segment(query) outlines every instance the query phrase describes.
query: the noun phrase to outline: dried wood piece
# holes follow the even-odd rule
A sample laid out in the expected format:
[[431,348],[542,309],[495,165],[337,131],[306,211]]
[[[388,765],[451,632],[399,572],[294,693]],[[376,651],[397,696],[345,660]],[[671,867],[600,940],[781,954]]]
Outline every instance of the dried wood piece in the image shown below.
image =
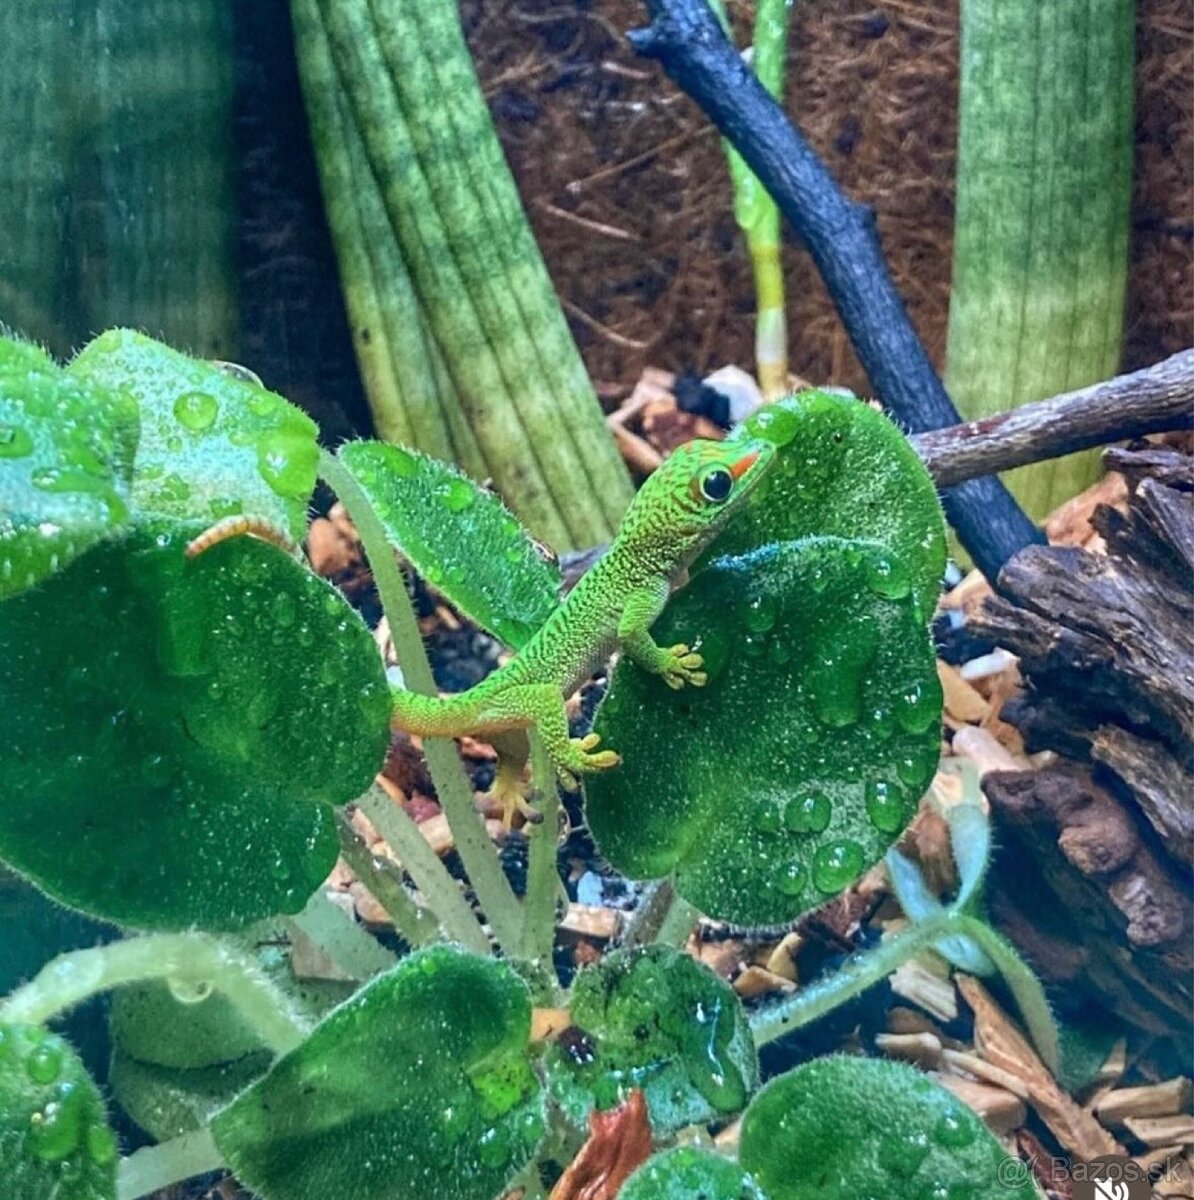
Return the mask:
[[875,1035],[875,1045],[883,1054],[895,1059],[912,1063],[925,1070],[929,1070],[939,1067],[942,1061],[942,1043],[935,1034],[928,1032],[902,1034],[886,1033]]
[[652,1140],[645,1099],[642,1091],[634,1090],[623,1103],[608,1111],[593,1111],[589,1118],[590,1136],[551,1192],[550,1200],[614,1200],[626,1179],[650,1156]]
[[956,1018],[958,1010],[956,993],[953,983],[948,977],[948,967],[944,976],[936,964],[944,962],[934,955],[921,954],[903,964],[890,976],[889,983],[892,992],[916,1004],[942,1022],[948,1023]]
[[971,1108],[997,1136],[1004,1136],[1023,1125],[1027,1116],[1025,1103],[1017,1094],[1004,1088],[989,1084],[972,1081],[958,1075],[934,1073],[936,1081],[951,1092]]
[[1064,994],[1076,1000],[1080,993],[1140,1028],[1159,1033],[1188,1032],[1194,950],[1190,943],[1190,908],[1185,885],[1125,818],[1125,809],[1082,768],[1074,764],[1031,772],[997,772],[983,779],[997,825],[997,858],[989,877],[988,898],[1000,928],[1018,944],[1046,980],[1066,985]]
[[1121,1125],[1128,1118],[1161,1117],[1184,1113],[1189,1106],[1191,1098],[1191,1081],[1189,1077],[1179,1076],[1156,1084],[1115,1089],[1102,1096],[1095,1105],[1095,1112],[1102,1121],[1110,1125]]
[[761,965],[749,965],[735,977],[732,985],[735,991],[745,999],[752,999],[765,995],[780,993],[789,993],[795,990],[795,984],[779,975],[773,973]]
[[602,941],[610,941],[617,937],[622,927],[622,914],[618,911],[600,906],[589,905],[571,902],[558,928],[561,935],[570,938],[584,938]]
[[1149,1146],[1189,1145],[1194,1143],[1194,1117],[1184,1113],[1158,1117],[1127,1117],[1123,1123],[1131,1134]]
[[1031,1104],[1064,1148],[1081,1158],[1089,1159],[1102,1154],[1123,1153],[1122,1149],[1109,1132],[1089,1113],[1080,1108],[1056,1083],[1025,1036],[996,1003],[979,980],[959,974],[956,978],[958,988],[974,1012],[976,1048],[985,1060],[1022,1081]]

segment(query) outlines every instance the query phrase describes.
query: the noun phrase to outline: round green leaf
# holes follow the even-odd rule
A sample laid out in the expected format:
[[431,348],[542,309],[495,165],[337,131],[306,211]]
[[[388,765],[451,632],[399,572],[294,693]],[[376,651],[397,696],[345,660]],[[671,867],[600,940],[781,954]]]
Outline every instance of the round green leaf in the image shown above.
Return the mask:
[[205,1128],[214,1114],[221,1110],[246,1087],[265,1073],[273,1058],[268,1051],[257,1052],[232,1061],[199,1068],[173,1068],[141,1061],[115,1048],[110,1062],[108,1084],[115,1100],[132,1121],[159,1142]]
[[142,1062],[182,1070],[207,1067],[227,1063],[263,1048],[260,1038],[244,1021],[236,1007],[220,992],[211,989],[197,998],[180,993],[166,981],[152,981],[120,988],[112,997],[109,1018],[112,1037],[116,1045]]
[[747,1111],[741,1130],[740,1159],[773,1200],[1034,1200],[1038,1195],[1021,1164],[1010,1159],[974,1112],[951,1093],[914,1068],[893,1061],[837,1056],[808,1062],[764,1086]]
[[594,728],[623,759],[622,766],[587,779],[587,818],[602,852],[616,868],[638,879],[674,873],[678,893],[708,914],[744,924],[785,923],[839,892],[879,859],[913,814],[938,760],[941,693],[925,618],[910,587],[891,588],[904,569],[890,549],[874,543],[827,537],[769,545],[743,555],[713,560],[672,601],[652,632],[659,644],[697,643],[710,674],[706,687],[674,691],[624,658],[618,665]]
[[677,1147],[655,1155],[634,1172],[622,1187],[617,1200],[767,1200],[766,1194],[737,1164],[719,1154],[695,1147]]
[[188,357],[140,333],[115,328],[99,336],[86,346],[66,369],[70,376],[106,389],[132,394],[140,406],[142,433],[133,476],[133,499],[142,513],[208,521],[243,513],[262,517],[287,530],[296,542],[305,537],[307,508],[316,480],[318,428],[306,414],[263,386],[248,372]]
[[384,526],[389,540],[426,580],[443,592],[468,618],[514,648],[523,646],[556,608],[560,582],[559,570],[543,556],[524,528],[496,495],[482,488],[451,465],[406,448],[373,441],[354,441],[343,446],[337,455],[358,482]]
[[117,1145],[96,1086],[72,1048],[64,1040],[34,1025],[0,1025],[0,1195],[27,1200],[115,1200]]
[[69,377],[48,355],[33,345],[0,337],[0,600],[15,595],[57,571],[126,521],[129,499],[129,479],[138,436],[137,404],[124,392]]
[[947,551],[943,517],[934,482],[907,438],[883,413],[856,399],[809,390],[757,409],[734,435],[768,439],[780,447],[766,475],[751,493],[742,512],[727,526],[713,548],[713,556],[744,553],[768,542],[823,536],[875,540],[891,551],[892,575],[878,581],[893,592],[912,590],[926,621],[934,610],[945,567]]
[[571,1007],[574,1032],[554,1042],[546,1058],[552,1096],[575,1126],[583,1127],[592,1108],[607,1109],[619,1103],[630,1089],[643,1089],[656,1134],[740,1112],[758,1083],[758,1063],[753,1041],[740,1001],[728,984],[689,956],[664,944],[617,951],[580,973],[573,988]]
[[117,922],[145,927],[229,929],[278,911],[297,911],[330,869],[338,850],[331,809],[365,790],[382,760],[388,736],[388,698],[380,659],[364,625],[335,590],[272,546],[245,537],[223,543],[192,560],[182,550],[198,525],[140,528],[121,541],[101,544],[43,587],[0,605],[0,687],[7,713],[0,725],[0,856],[63,903]]
[[298,1048],[277,1061],[267,1075],[243,1093],[211,1123],[218,1148],[243,1183],[273,1200],[308,1200],[315,1196],[350,1196],[357,1200],[492,1200],[532,1156],[545,1130],[543,1097],[529,1059],[530,999],[526,986],[507,965],[439,945],[413,954],[331,1013]]

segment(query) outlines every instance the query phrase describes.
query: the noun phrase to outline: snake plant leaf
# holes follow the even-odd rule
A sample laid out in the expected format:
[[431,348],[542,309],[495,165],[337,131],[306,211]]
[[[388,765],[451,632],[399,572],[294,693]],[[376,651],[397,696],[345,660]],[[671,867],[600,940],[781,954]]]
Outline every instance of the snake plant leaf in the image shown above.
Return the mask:
[[672,947],[660,944],[631,950],[615,950],[596,965],[581,972],[572,990],[572,1031],[552,1045],[546,1060],[552,1097],[575,1126],[583,1129],[590,1110],[614,1107],[631,1088],[644,1091],[652,1128],[658,1134],[740,1112],[759,1082],[757,1056],[742,1006],[732,988],[707,968]]
[[97,1087],[72,1048],[63,1039],[36,1026],[21,1024],[0,1025],[0,1187],[3,1195],[24,1200],[116,1200],[117,1146]]
[[182,552],[202,523],[140,526],[122,540],[103,543],[41,587],[0,605],[0,660],[7,717],[0,724],[0,857],[62,903],[113,921],[143,927],[228,929],[280,911],[297,911],[329,870],[338,852],[331,807],[363,792],[381,763],[388,737],[388,699],[382,667],[368,630],[335,590],[274,547],[246,537],[225,542],[190,560]]
[[306,414],[260,384],[249,371],[189,357],[142,334],[116,328],[101,335],[86,346],[66,369],[72,378],[133,395],[140,406],[142,433],[133,479],[133,500],[142,514],[209,521],[243,513],[263,518],[286,531],[297,542],[305,536],[308,503],[315,485],[318,454],[316,425]]
[[906,437],[886,415],[857,399],[809,389],[756,410],[735,433],[773,441],[779,448],[767,475],[749,495],[744,509],[718,538],[709,557],[742,553],[768,542],[824,536],[875,540],[891,551],[888,561],[874,560],[875,586],[895,598],[911,591],[927,621],[935,607],[945,567],[947,550],[942,513],[934,482]]
[[130,478],[139,429],[137,405],[127,393],[70,378],[47,354],[30,344],[0,336],[0,601],[14,595],[50,576],[125,523],[130,499]]
[[271,1200],[307,1200],[315,1196],[350,1196],[357,1200],[493,1200],[534,1154],[545,1129],[544,1101],[529,1056],[531,1004],[528,990],[509,965],[437,945],[411,955],[332,1012],[300,1046],[277,1061],[267,1075],[241,1094],[211,1124],[218,1148],[243,1183]]
[[259,1051],[231,1061],[198,1068],[168,1067],[140,1060],[115,1047],[109,1067],[108,1085],[121,1108],[138,1126],[160,1142],[205,1128],[214,1114],[226,1107],[242,1090],[265,1073],[273,1059],[270,1051]]
[[787,922],[838,893],[881,857],[911,818],[937,764],[942,696],[924,615],[911,588],[890,596],[890,578],[905,567],[889,548],[873,542],[821,537],[776,543],[707,564],[670,603],[652,632],[659,644],[698,643],[710,677],[704,688],[675,691],[628,660],[619,661],[595,725],[605,744],[622,754],[622,766],[587,779],[587,820],[602,852],[616,868],[638,879],[672,874],[679,894],[711,916],[746,924]]
[[837,1056],[810,1061],[771,1082],[760,1091],[743,1117],[739,1159],[773,1200],[856,1200],[861,1196],[882,1196],[886,1200],[922,1200],[939,1195],[944,1200],[1037,1200],[1029,1169],[1008,1155],[975,1113],[951,1093],[909,1065],[885,1060]]
[[467,617],[516,650],[525,644],[556,607],[561,578],[555,564],[547,561],[525,529],[497,497],[448,464],[407,448],[374,441],[357,441],[343,445],[337,456],[353,475],[384,525],[388,539],[423,577],[445,594]]
[[691,1146],[670,1149],[655,1155],[635,1171],[624,1184],[619,1194],[619,1200],[753,1200],[768,1200],[766,1194],[736,1163],[717,1153]]

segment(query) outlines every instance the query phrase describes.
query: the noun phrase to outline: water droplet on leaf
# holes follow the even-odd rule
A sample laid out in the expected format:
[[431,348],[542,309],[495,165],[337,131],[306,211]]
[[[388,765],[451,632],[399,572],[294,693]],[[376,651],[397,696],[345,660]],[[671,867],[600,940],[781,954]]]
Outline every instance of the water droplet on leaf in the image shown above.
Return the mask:
[[832,804],[828,797],[820,793],[803,796],[790,802],[785,813],[785,823],[789,831],[800,834],[819,834],[827,828],[832,816]]
[[813,881],[820,891],[831,894],[839,892],[856,878],[861,870],[863,859],[862,849],[857,843],[850,840],[842,840],[828,843],[816,852],[813,862]]
[[885,781],[868,781],[865,787],[865,803],[867,814],[871,822],[881,833],[894,834],[900,830],[905,821],[905,806],[902,793]]
[[215,397],[205,392],[190,392],[180,395],[175,401],[173,407],[174,416],[182,426],[192,434],[200,434],[211,428],[218,416],[219,404]]

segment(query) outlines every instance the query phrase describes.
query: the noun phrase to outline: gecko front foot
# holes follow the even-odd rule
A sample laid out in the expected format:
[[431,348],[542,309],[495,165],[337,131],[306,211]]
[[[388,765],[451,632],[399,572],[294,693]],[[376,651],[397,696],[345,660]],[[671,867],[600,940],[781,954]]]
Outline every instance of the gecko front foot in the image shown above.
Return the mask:
[[704,686],[708,680],[708,674],[701,669],[704,664],[702,656],[694,652],[685,644],[677,644],[661,652],[660,674],[667,685],[679,691],[686,684],[697,687]]
[[618,766],[621,762],[621,756],[615,751],[608,749],[594,752],[601,740],[600,734],[590,733],[581,738],[570,738],[569,743],[569,754],[565,761],[557,764],[557,773],[562,784],[569,790],[574,791],[579,789],[579,775],[583,773],[605,770]]

